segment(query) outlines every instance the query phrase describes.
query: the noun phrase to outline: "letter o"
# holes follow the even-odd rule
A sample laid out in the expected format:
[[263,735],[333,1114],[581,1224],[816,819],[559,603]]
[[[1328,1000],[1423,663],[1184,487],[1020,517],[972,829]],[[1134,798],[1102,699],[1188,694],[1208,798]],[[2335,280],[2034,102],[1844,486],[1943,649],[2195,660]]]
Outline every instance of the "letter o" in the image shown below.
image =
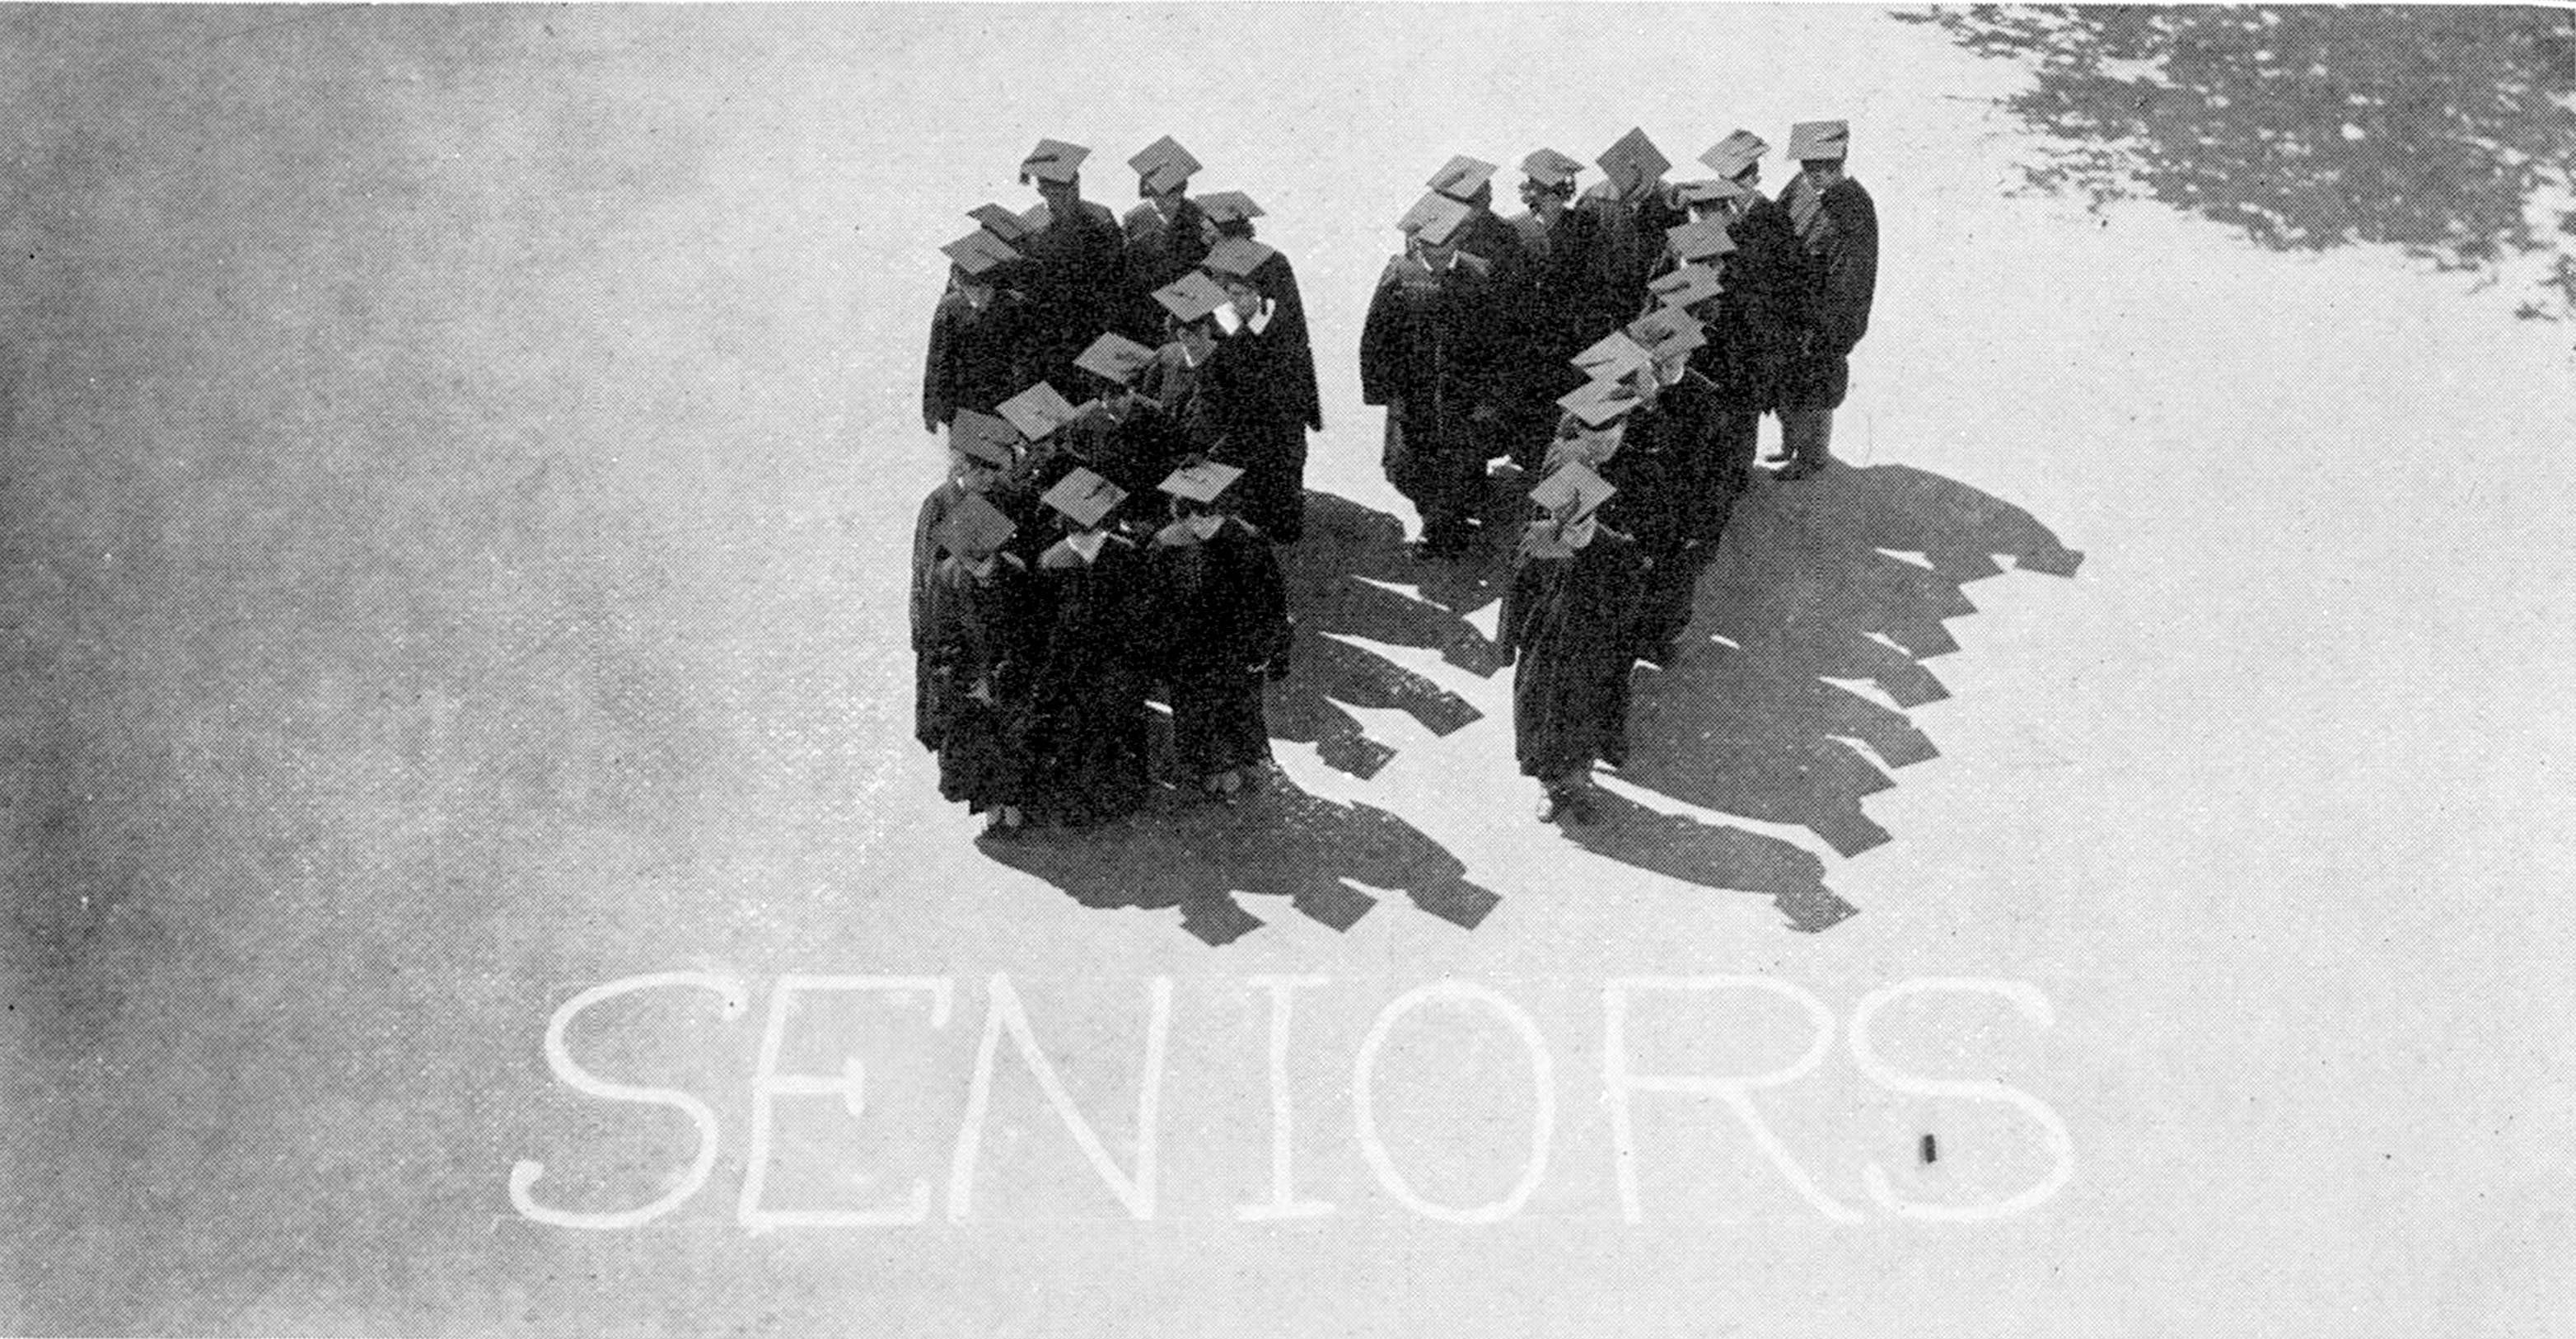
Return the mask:
[[[1552,1059],[1538,1026],[1528,1013],[1499,993],[1472,983],[1442,981],[1421,986],[1397,998],[1384,1009],[1364,1039],[1354,1061],[1353,1094],[1358,1140],[1363,1157],[1384,1190],[1424,1218],[1459,1224],[1481,1224],[1502,1221],[1518,1213],[1544,1178],[1552,1144],[1556,1107]],[[1373,1107],[1373,1078],[1379,1056],[1396,1020],[1433,999],[1486,1006],[1509,1023],[1522,1039],[1531,1059],[1536,1098],[1531,1155],[1519,1181],[1505,1197],[1493,1203],[1464,1209],[1438,1204],[1422,1198],[1406,1183],[1378,1134]]]

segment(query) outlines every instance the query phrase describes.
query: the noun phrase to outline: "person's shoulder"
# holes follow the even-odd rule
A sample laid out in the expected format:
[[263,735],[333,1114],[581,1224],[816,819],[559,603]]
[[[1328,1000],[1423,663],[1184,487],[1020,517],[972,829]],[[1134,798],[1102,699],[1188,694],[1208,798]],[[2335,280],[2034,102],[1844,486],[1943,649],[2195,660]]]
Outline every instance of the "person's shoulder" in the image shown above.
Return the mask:
[[1864,186],[1855,178],[1845,177],[1821,193],[1819,199],[1828,210],[1837,211],[1859,210],[1874,213],[1874,199]]
[[1399,254],[1390,257],[1378,280],[1378,286],[1383,287],[1398,283],[1423,281],[1431,277],[1427,266],[1414,257]]
[[1112,228],[1119,226],[1117,217],[1106,205],[1096,201],[1084,200],[1081,204],[1080,214],[1097,225]]

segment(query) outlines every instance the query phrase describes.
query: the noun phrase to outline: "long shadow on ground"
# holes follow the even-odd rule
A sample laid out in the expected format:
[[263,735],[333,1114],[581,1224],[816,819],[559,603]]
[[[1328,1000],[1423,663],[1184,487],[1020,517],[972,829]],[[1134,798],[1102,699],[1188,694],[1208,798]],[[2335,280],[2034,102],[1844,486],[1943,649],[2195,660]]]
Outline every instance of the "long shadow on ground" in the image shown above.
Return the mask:
[[[1975,611],[1962,586],[2001,573],[2000,555],[2026,570],[2071,576],[2082,559],[2028,513],[1967,485],[1907,466],[1839,467],[1791,486],[1761,482],[1740,503],[1721,553],[1702,580],[1685,652],[1667,669],[1639,668],[1624,781],[1703,809],[1770,823],[1804,827],[1846,858],[1891,840],[1862,810],[1861,798],[1894,786],[1887,772],[1937,756],[1937,748],[1906,712],[1948,694],[1925,662],[1958,649],[1942,621]],[[1650,821],[1631,814],[1574,833],[1577,841],[1617,860],[1709,885],[1772,892],[1794,929],[1821,930],[1855,911],[1831,893],[1795,883],[1803,868],[1771,851],[1724,848],[1699,871],[1675,860],[1676,833],[1703,825],[1660,813]],[[1843,682],[1870,682],[1885,703],[1842,686]]]
[[[2027,512],[1966,485],[1908,467],[1838,468],[1796,485],[1758,484],[1740,505],[1723,551],[1701,583],[1686,652],[1665,670],[1639,666],[1626,783],[1709,812],[1807,829],[1845,858],[1890,840],[1860,801],[1895,784],[1886,772],[1938,755],[1906,711],[1948,695],[1924,662],[1956,649],[1942,620],[1975,611],[1962,586],[2002,572],[1999,555],[2028,570],[2071,576],[2081,559]],[[1241,898],[1279,898],[1310,919],[1347,931],[1387,892],[1469,930],[1500,901],[1467,877],[1463,862],[1392,812],[1316,798],[1277,775],[1230,806],[1165,791],[1134,820],[1083,832],[1041,832],[980,843],[988,857],[1054,884],[1088,907],[1178,910],[1185,929],[1216,946],[1264,925]],[[1466,700],[1359,643],[1420,648],[1483,678],[1499,669],[1495,646],[1466,617],[1499,598],[1519,490],[1506,470],[1486,507],[1490,540],[1464,561],[1426,565],[1408,554],[1398,519],[1331,495],[1310,494],[1307,534],[1288,565],[1301,646],[1291,673],[1271,688],[1267,715],[1275,740],[1312,745],[1327,763],[1362,778],[1377,773],[1394,751],[1367,735],[1346,706],[1401,710],[1443,736],[1480,718]],[[1792,841],[1608,796],[1599,821],[1563,835],[1602,856],[1699,886],[1768,895],[1792,929],[1819,932],[1857,911],[1825,885],[1826,862]],[[1836,682],[1872,682],[1885,703]],[[1514,767],[1504,734],[1493,765]]]

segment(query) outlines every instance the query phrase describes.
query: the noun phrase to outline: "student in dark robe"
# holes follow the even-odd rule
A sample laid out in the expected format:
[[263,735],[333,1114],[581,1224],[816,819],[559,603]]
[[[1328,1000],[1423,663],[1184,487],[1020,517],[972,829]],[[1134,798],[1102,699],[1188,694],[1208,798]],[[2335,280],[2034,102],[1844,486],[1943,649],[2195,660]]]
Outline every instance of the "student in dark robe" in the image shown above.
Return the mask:
[[[1252,220],[1265,212],[1241,191],[1209,193],[1196,199],[1208,219],[1211,259],[1226,253],[1227,238],[1257,246],[1260,259],[1245,277],[1275,309],[1268,331],[1279,350],[1285,380],[1280,389],[1284,402],[1294,407],[1309,431],[1321,431],[1320,396],[1302,297],[1292,264],[1285,254],[1258,241]],[[1236,273],[1232,267],[1221,267],[1222,273]]]
[[923,385],[923,419],[926,431],[937,432],[962,408],[987,412],[1029,380],[1028,352],[1031,329],[1027,297],[1008,284],[1018,254],[981,231],[948,245],[952,261],[949,284],[933,311]]
[[1017,464],[1016,435],[1006,422],[969,409],[956,415],[949,426],[947,473],[942,482],[925,497],[918,511],[912,546],[909,615],[912,645],[916,658],[916,738],[927,748],[938,750],[947,716],[934,659],[940,624],[933,605],[941,578],[942,536],[948,532],[952,518],[969,498],[980,498],[997,490]]
[[1717,202],[1707,215],[1723,220],[1734,248],[1720,264],[1724,293],[1711,311],[1697,313],[1710,323],[1710,342],[1693,363],[1719,387],[1721,400],[1718,433],[1722,456],[1750,464],[1756,452],[1760,415],[1775,410],[1797,331],[1797,238],[1788,211],[1759,190],[1761,161],[1770,146],[1751,131],[1739,128],[1700,157],[1735,189]]
[[1162,326],[1162,310],[1152,297],[1153,292],[1200,265],[1211,245],[1205,211],[1186,194],[1190,179],[1203,165],[1168,134],[1128,160],[1138,174],[1141,203],[1128,210],[1123,220],[1127,295],[1119,332],[1139,341],[1151,341]]
[[1217,344],[1198,386],[1202,393],[1195,402],[1205,416],[1197,423],[1197,441],[1212,460],[1242,469],[1245,475],[1228,493],[1241,517],[1277,545],[1295,544],[1303,535],[1307,407],[1300,390],[1312,377],[1312,358],[1301,331],[1283,325],[1281,304],[1263,294],[1252,280],[1267,259],[1260,243],[1229,237],[1211,254],[1206,270],[1225,292],[1226,302],[1209,313]]
[[1031,300],[1033,363],[1039,378],[1073,385],[1072,361],[1101,333],[1120,323],[1127,294],[1124,233],[1108,208],[1082,198],[1079,166],[1090,150],[1050,139],[1041,141],[1019,168],[1022,182],[1033,182],[1043,202],[1023,218],[1028,233],[1013,244],[1026,256],[1025,287]]
[[1077,361],[1092,394],[1075,417],[1048,439],[1055,455],[1035,483],[1050,488],[1076,464],[1094,470],[1131,495],[1149,495],[1187,448],[1145,386],[1161,362],[1177,356],[1177,350],[1150,348],[1115,332],[1105,332]]
[[1267,540],[1253,527],[1226,512],[1221,500],[1242,471],[1216,462],[1199,462],[1176,471],[1160,487],[1172,500],[1172,518],[1146,544],[1159,672],[1170,705],[1178,770],[1211,796],[1231,797],[1243,789],[1247,772],[1271,758],[1262,687],[1272,668],[1282,664],[1292,637],[1280,568]]
[[938,558],[930,574],[923,621],[914,630],[923,688],[918,736],[938,754],[942,798],[966,803],[972,813],[992,812],[990,831],[1015,831],[1026,822],[1028,686],[1040,655],[1044,622],[1037,584],[1026,563],[1005,546],[1017,527],[982,494],[963,493],[937,529]]
[[1801,161],[1801,172],[1780,195],[1797,239],[1797,344],[1786,366],[1778,404],[1787,461],[1777,474],[1783,481],[1807,477],[1829,464],[1832,415],[1849,391],[1849,356],[1868,329],[1878,258],[1878,225],[1870,193],[1845,173],[1849,129],[1844,121],[1806,122],[1794,126],[1788,155]]
[[1667,196],[1662,177],[1672,164],[1638,127],[1615,142],[1597,160],[1607,177],[1584,195],[1577,206],[1593,216],[1597,225],[1594,274],[1586,308],[1586,343],[1599,338],[1634,318],[1646,304],[1646,285],[1664,252],[1666,231],[1687,221],[1686,213]]
[[1493,195],[1490,177],[1499,166],[1459,154],[1425,182],[1432,190],[1467,207],[1468,217],[1459,229],[1456,244],[1459,250],[1491,263],[1499,275],[1508,276],[1522,260],[1519,234],[1492,210]]
[[1590,288],[1595,274],[1598,219],[1594,213],[1572,208],[1581,162],[1557,151],[1542,148],[1524,158],[1520,196],[1528,210],[1507,221],[1519,239],[1520,264],[1501,274],[1502,326],[1509,332],[1507,355],[1514,364],[1507,380],[1505,446],[1513,462],[1534,482],[1560,412],[1555,401],[1583,384],[1583,374],[1569,366],[1572,355],[1594,340],[1586,337]]
[[1600,510],[1615,488],[1579,459],[1567,459],[1532,491],[1531,499],[1539,513],[1522,536],[1517,562],[1500,608],[1499,637],[1505,663],[1516,663],[1513,691],[1514,744],[1521,772],[1542,784],[1539,821],[1592,822],[1597,816],[1592,769],[1597,762],[1619,767],[1627,757],[1627,720],[1634,660],[1624,636],[1646,574],[1646,561],[1634,540],[1611,525]]
[[1684,310],[1669,307],[1632,323],[1625,332],[1649,354],[1650,364],[1637,375],[1637,405],[1625,417],[1620,449],[1605,474],[1623,489],[1623,507],[1613,509],[1612,520],[1637,538],[1651,565],[1640,599],[1634,645],[1637,656],[1660,665],[1672,662],[1692,614],[1697,579],[1715,553],[1715,542],[1741,491],[1715,441],[1719,402],[1717,387],[1689,367],[1691,355],[1705,343],[1704,329]]
[[1467,211],[1454,201],[1432,193],[1416,204],[1401,223],[1409,238],[1407,254],[1392,259],[1378,282],[1362,331],[1360,352],[1363,401],[1386,408],[1383,466],[1390,483],[1416,507],[1421,520],[1420,556],[1438,559],[1462,556],[1472,545],[1486,481],[1487,442],[1500,431],[1508,365],[1491,265],[1456,250],[1455,239]]
[[1029,687],[1028,752],[1032,785],[1025,809],[1034,818],[1079,827],[1121,818],[1142,806],[1148,795],[1148,649],[1158,634],[1151,624],[1152,599],[1144,557],[1134,542],[1118,532],[1113,514],[1126,495],[1089,469],[1075,468],[1049,490],[1044,501],[1058,515],[1061,537],[1041,554],[1036,576],[1048,617],[1040,660]]

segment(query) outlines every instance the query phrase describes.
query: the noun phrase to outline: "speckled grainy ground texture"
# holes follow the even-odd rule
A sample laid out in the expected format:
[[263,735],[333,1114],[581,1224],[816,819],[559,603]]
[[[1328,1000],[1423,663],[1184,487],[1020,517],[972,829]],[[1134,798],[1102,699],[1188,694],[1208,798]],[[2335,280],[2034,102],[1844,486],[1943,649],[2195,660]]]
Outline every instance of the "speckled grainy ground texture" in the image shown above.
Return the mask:
[[[2104,13],[1917,21],[1861,8],[142,8],[0,8],[0,1330],[10,1333],[2544,1336],[2576,1314],[2576,936],[2570,936],[2570,326],[2548,319],[2574,43],[2549,11]],[[912,740],[901,592],[912,511],[942,465],[916,414],[922,339],[950,240],[1042,134],[1096,146],[1090,196],[1130,204],[1126,155],[1166,131],[1259,202],[1304,283],[1325,385],[1307,542],[1292,571],[1308,645],[1270,704],[1282,775],[1236,810],[1178,803],[1104,834],[981,845]],[[1585,157],[1640,123],[1682,164],[1729,130],[1844,116],[1886,230],[1878,303],[1828,477],[1754,492],[1701,592],[1691,656],[1639,679],[1638,752],[1597,829],[1540,827],[1513,766],[1491,560],[1431,572],[1406,559],[1353,349],[1397,216],[1452,152],[1510,163],[1542,143]],[[866,1101],[778,1097],[764,1209],[898,1208],[924,1182],[927,1222],[753,1232],[741,1216],[760,1043],[785,973],[940,977],[955,993],[941,1027],[911,998],[815,995],[785,1014],[780,1072],[866,1076]],[[1630,1223],[1603,1079],[1608,980],[1730,973],[1783,984],[1636,1003],[1632,1063],[1655,1073],[1793,1070],[1828,1021],[1816,1067],[1751,1099],[1811,1186],[1801,1192],[1718,1097],[1639,1096]],[[680,1185],[701,1140],[678,1110],[585,1097],[548,1069],[547,1020],[586,987],[681,970],[738,982],[746,1011],[696,989],[645,990],[583,1013],[569,1048],[597,1075],[694,1094],[718,1126],[711,1176],[676,1210],[619,1232],[554,1227],[513,1209],[512,1166],[541,1161],[535,1201],[574,1213],[637,1207]],[[1138,1220],[1004,1041],[960,1222],[952,1169],[999,973],[1118,1176],[1136,1168],[1152,983],[1171,980],[1151,1219]],[[2009,1102],[1872,1083],[1849,1044],[1869,992],[1949,976],[2023,982],[2045,1014],[1970,995],[1889,1005],[1877,1049],[1910,1073],[2010,1084],[2064,1121],[2072,1175],[2044,1205],[1993,1222],[1923,1222],[1882,1204],[1993,1205],[2052,1171],[2040,1125]],[[1313,1219],[1241,1221],[1269,1193],[1278,1095]],[[1273,1091],[1266,974],[1310,975]],[[1405,992],[1447,980],[1489,989],[1532,1027],[1456,998],[1382,1019]],[[1499,1223],[1434,1222],[1388,1187],[1388,1168],[1427,1202],[1515,1205]],[[2459,107],[2408,90],[2497,87]]]

